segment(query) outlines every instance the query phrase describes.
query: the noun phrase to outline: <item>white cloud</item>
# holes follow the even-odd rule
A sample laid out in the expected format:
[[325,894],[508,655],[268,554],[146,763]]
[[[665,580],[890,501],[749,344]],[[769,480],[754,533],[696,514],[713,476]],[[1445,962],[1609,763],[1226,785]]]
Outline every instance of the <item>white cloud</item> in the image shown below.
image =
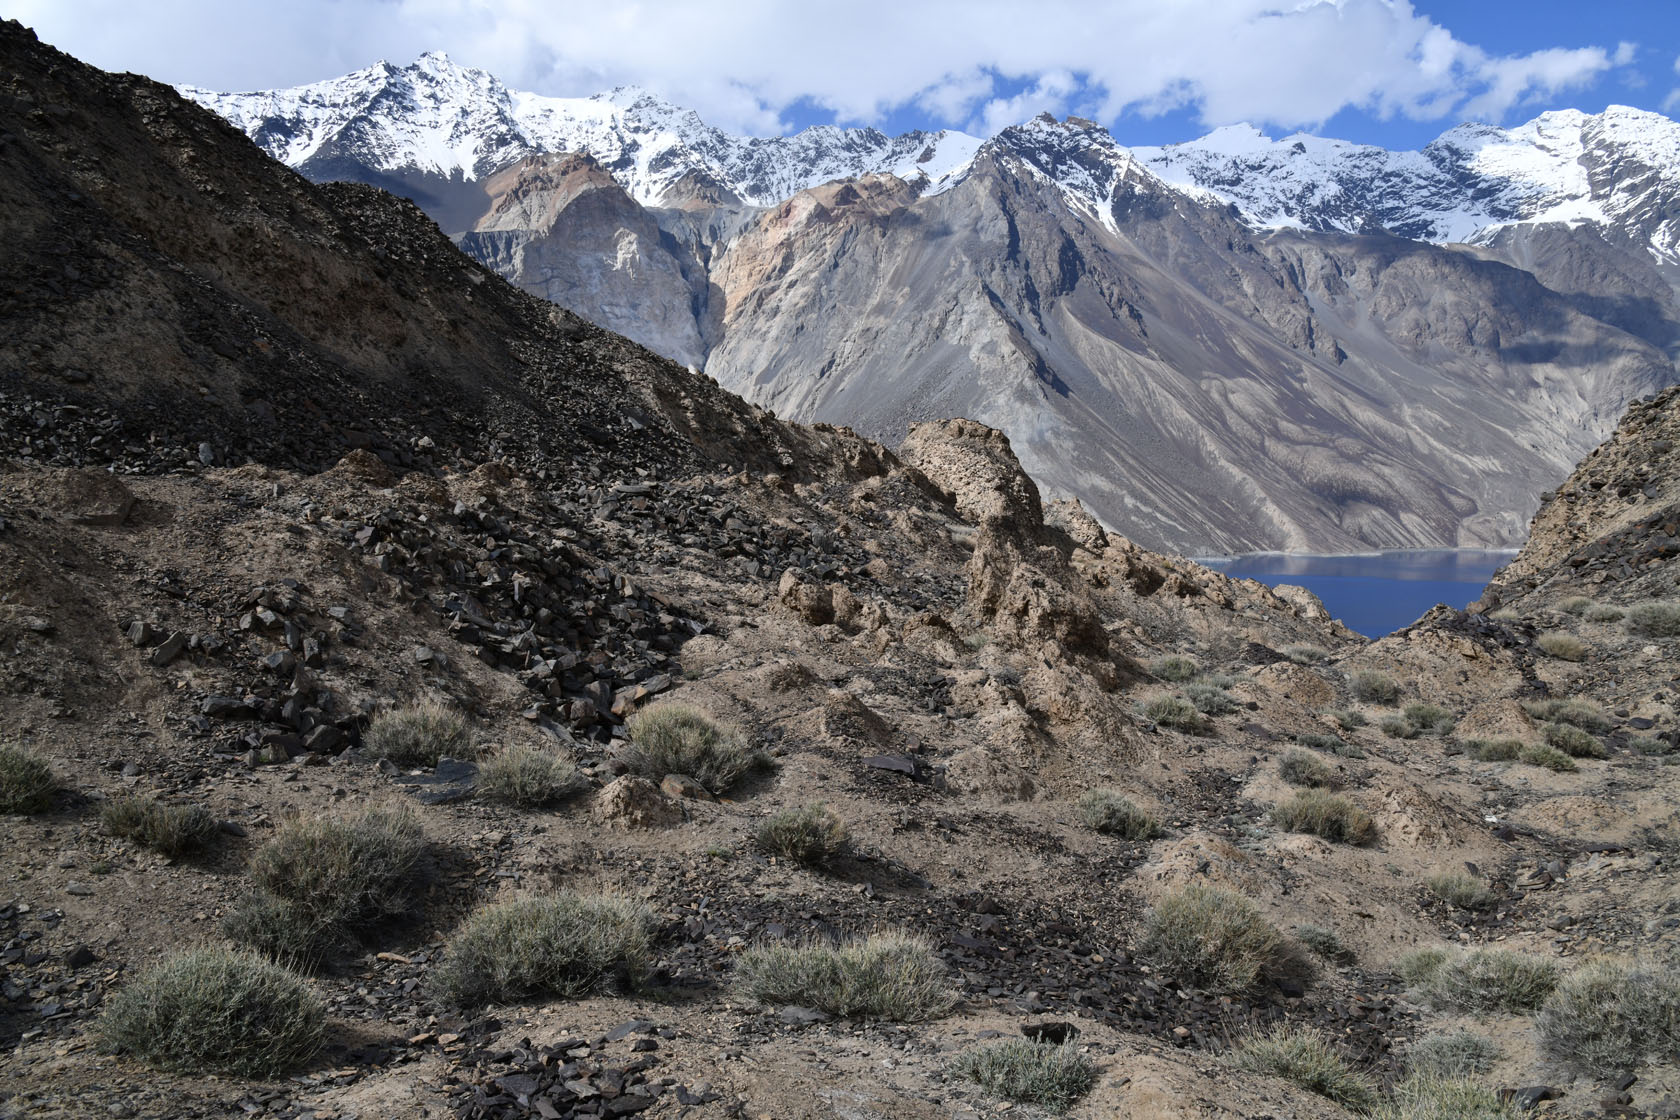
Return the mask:
[[10,14],[36,26],[45,38],[100,66],[145,71],[161,79],[227,89],[265,88],[330,77],[384,58],[402,64],[427,49],[445,49],[458,61],[487,69],[518,88],[572,96],[626,83],[648,86],[728,129],[777,132],[790,105],[807,98],[848,122],[874,123],[898,107],[913,106],[952,125],[990,126],[1080,107],[1109,124],[1126,111],[1152,114],[1189,106],[1210,126],[1245,120],[1284,127],[1316,125],[1349,106],[1383,117],[1501,119],[1512,110],[1590,81],[1632,60],[1634,46],[1557,48],[1506,56],[1491,55],[1398,0],[1045,0],[1029,8],[1014,0],[854,0],[840,9],[788,0],[300,0],[283,4],[213,0],[0,0]]

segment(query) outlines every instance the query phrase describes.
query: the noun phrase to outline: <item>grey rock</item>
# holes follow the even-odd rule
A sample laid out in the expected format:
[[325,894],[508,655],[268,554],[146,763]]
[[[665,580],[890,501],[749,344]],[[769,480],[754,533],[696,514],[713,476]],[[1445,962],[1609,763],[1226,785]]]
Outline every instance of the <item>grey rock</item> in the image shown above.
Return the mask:
[[150,664],[155,667],[165,667],[186,651],[190,636],[184,631],[175,631],[154,650],[150,658]]

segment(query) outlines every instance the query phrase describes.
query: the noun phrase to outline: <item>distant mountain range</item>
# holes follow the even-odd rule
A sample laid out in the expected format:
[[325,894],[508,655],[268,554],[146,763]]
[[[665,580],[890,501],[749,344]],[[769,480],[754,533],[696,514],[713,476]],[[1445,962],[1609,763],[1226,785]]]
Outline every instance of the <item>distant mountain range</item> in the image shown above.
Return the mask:
[[1680,124],[1636,109],[1549,113],[1515,129],[1461,125],[1418,152],[1396,152],[1303,135],[1273,141],[1242,125],[1182,145],[1128,149],[1091,121],[1043,117],[984,140],[949,130],[889,137],[873,129],[812,128],[791,137],[737,138],[640,89],[575,99],[532,96],[432,53],[401,69],[383,63],[330,82],[266,93],[182,92],[222,114],[271,154],[315,179],[358,179],[413,197],[466,249],[520,285],[710,374],[725,386],[793,418],[844,423],[895,444],[911,421],[962,414],[1006,430],[1027,467],[1051,494],[1079,496],[1108,525],[1151,546],[1193,551],[1514,544],[1540,495],[1610,431],[1627,401],[1677,381],[1680,327]]

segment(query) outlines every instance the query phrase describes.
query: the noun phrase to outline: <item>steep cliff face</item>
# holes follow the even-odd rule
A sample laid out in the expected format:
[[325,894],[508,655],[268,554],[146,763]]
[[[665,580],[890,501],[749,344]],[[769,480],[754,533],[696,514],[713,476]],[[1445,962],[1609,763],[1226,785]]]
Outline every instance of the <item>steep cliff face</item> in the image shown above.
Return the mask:
[[708,284],[705,272],[693,255],[665,234],[649,212],[636,204],[607,172],[587,156],[531,156],[487,179],[488,211],[458,242],[463,249],[531,293],[563,306],[588,308],[590,320],[683,364],[704,365],[707,347],[702,335]]

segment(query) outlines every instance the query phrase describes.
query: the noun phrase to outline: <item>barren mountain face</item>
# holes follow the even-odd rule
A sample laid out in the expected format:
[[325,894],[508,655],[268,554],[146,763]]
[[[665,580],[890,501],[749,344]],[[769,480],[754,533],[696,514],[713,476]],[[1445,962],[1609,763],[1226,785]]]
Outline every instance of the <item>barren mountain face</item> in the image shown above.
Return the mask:
[[[1188,144],[1129,152],[1089,121],[1041,119],[981,143],[954,133],[898,138],[826,128],[768,142],[733,139],[636,90],[582,100],[514,98],[487,76],[430,57],[404,70],[378,68],[303,91],[226,98],[192,91],[308,174],[407,182],[468,251],[519,285],[711,375],[726,387],[789,418],[843,423],[892,444],[915,422],[961,413],[1009,432],[1024,462],[1051,493],[1079,497],[1103,523],[1150,545],[1194,552],[1516,545],[1541,492],[1605,435],[1626,402],[1672,382],[1680,332],[1671,200],[1680,194],[1675,125],[1650,113],[1550,114],[1520,129],[1457,128],[1421,153],[1393,153],[1307,137],[1275,141],[1234,128]],[[473,159],[447,165],[415,138],[445,129]],[[574,148],[596,158],[525,155]]]

